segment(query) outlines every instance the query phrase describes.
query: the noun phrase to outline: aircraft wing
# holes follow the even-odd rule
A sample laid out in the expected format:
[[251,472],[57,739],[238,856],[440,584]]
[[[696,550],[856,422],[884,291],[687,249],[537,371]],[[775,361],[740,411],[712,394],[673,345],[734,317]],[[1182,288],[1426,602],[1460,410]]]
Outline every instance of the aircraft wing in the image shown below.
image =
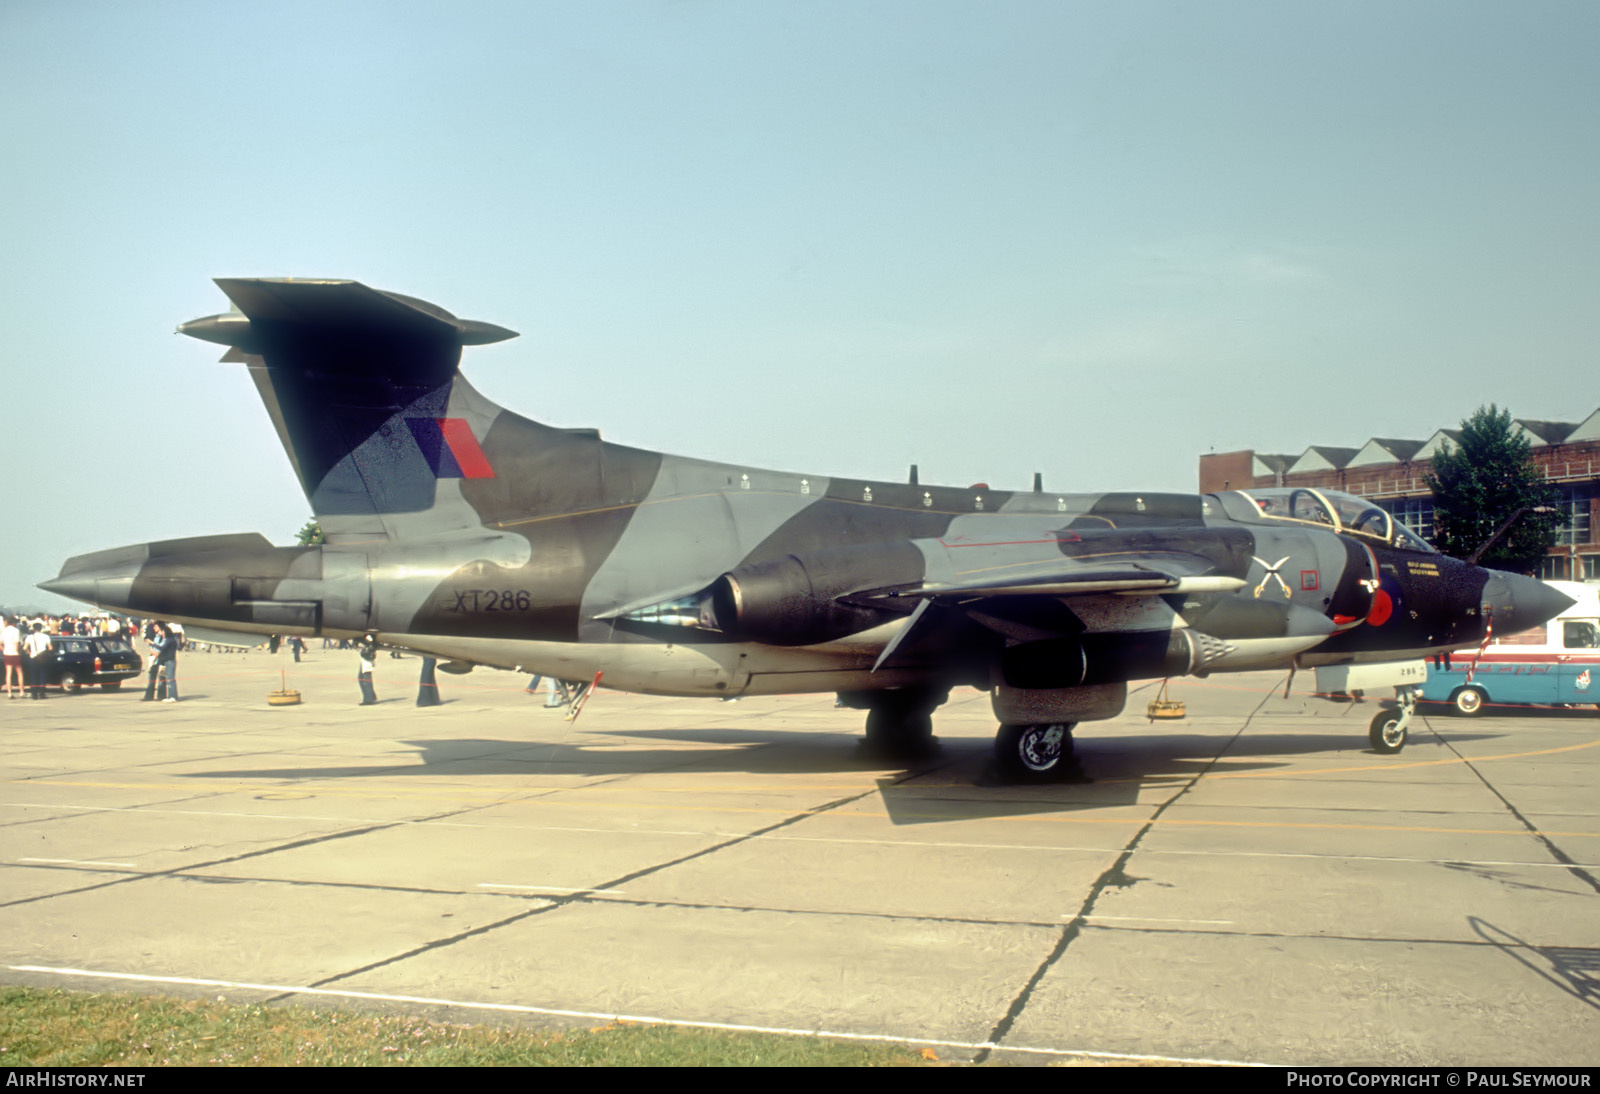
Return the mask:
[[916,541],[925,563],[925,577],[916,584],[891,586],[860,593],[856,597],[934,599],[949,605],[994,597],[1065,597],[1113,594],[1136,596],[1232,591],[1243,586],[1245,568],[1235,559],[1213,549],[1204,554],[1158,537],[1118,533],[1082,536],[1067,531],[1048,536],[969,542],[958,538]]
[[[1084,537],[1068,532],[1051,536],[976,543],[948,540],[918,541],[928,568],[922,581],[859,592],[846,599],[859,604],[899,599],[919,601],[908,622],[881,652],[873,671],[890,662],[899,650],[965,619],[1004,635],[1013,642],[1045,641],[1083,629],[1083,619],[1072,611],[1072,599],[1231,592],[1245,585],[1237,560],[1214,550],[1205,555],[1159,538],[1113,534]],[[1112,610],[1111,615],[1124,624],[1138,625],[1145,612]],[[1105,607],[1094,610],[1095,618],[1106,616]]]
[[925,582],[918,586],[878,591],[870,595],[924,599],[949,598],[960,601],[998,597],[1038,596],[1064,597],[1113,593],[1131,596],[1233,591],[1245,585],[1244,579],[1216,574],[1179,574],[1134,564],[1116,568],[1098,568],[1020,575],[998,576],[950,582]]

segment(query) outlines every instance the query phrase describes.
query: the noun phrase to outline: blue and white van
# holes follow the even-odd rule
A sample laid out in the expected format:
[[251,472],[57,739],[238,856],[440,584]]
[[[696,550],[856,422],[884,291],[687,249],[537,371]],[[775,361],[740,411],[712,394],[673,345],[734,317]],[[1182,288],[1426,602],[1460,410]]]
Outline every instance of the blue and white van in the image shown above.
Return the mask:
[[1546,583],[1575,600],[1573,605],[1542,627],[1492,638],[1480,653],[1476,648],[1456,652],[1447,659],[1430,659],[1421,699],[1425,702],[1449,702],[1463,715],[1476,715],[1489,706],[1539,704],[1600,706],[1600,584],[1553,581]]

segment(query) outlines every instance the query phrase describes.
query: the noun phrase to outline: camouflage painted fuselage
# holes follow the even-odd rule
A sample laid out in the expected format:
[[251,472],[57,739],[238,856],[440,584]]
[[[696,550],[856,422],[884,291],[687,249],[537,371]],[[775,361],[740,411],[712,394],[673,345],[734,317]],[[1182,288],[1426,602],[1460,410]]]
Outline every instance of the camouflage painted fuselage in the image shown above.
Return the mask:
[[44,587],[115,610],[265,634],[364,635],[456,662],[529,670],[644,692],[687,695],[940,689],[963,683],[993,691],[1001,720],[1106,717],[1120,710],[1128,679],[1419,656],[1477,641],[1491,610],[1498,626],[1530,626],[1561,609],[1536,583],[1433,554],[1370,508],[1351,523],[1335,512],[1346,500],[1303,491],[1266,501],[1249,495],[1007,492],[833,478],[698,461],[606,443],[593,431],[556,429],[515,415],[478,394],[457,371],[461,348],[512,334],[350,282],[219,281],[241,311],[185,324],[183,332],[230,346],[228,357],[250,369],[329,542],[321,547],[274,548],[257,534],[168,541],[75,557]]

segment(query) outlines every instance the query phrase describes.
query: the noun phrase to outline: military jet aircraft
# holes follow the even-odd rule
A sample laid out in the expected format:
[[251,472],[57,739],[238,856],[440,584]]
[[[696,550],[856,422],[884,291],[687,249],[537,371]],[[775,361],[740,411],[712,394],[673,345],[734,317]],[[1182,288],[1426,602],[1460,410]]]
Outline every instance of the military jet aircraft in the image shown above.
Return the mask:
[[[1072,725],[1119,714],[1131,680],[1284,667],[1398,661],[1478,641],[1491,614],[1497,631],[1533,626],[1558,613],[1569,601],[1533,579],[1490,571],[1440,555],[1378,508],[1353,497],[1303,488],[1188,495],[1132,492],[1088,494],[995,490],[847,479],[701,461],[608,443],[595,430],[552,428],[503,409],[475,390],[457,370],[463,347],[511,339],[515,332],[348,280],[218,279],[235,310],[182,324],[179,332],[220,345],[251,374],[326,537],[325,546],[275,547],[256,533],[158,541],[73,557],[43,588],[115,611],[263,634],[362,636],[466,666],[514,668],[652,694],[710,697],[829,691],[866,714],[867,744],[900,754],[932,745],[931,713],[958,684],[989,691],[999,726],[995,759],[1006,776],[1044,782],[1072,770]],[[1398,750],[1405,734],[1392,720],[1372,736],[1380,750]]]

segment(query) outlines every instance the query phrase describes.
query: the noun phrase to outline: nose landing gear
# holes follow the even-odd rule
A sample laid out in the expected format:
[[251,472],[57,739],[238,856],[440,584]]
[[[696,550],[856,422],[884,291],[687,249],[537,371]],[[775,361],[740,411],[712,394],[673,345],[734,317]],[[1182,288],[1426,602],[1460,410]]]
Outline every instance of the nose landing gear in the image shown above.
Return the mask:
[[1409,725],[1415,713],[1418,688],[1414,685],[1403,685],[1395,688],[1399,708],[1382,710],[1373,718],[1369,732],[1369,741],[1374,751],[1386,754],[1398,753],[1403,749],[1407,740]]

